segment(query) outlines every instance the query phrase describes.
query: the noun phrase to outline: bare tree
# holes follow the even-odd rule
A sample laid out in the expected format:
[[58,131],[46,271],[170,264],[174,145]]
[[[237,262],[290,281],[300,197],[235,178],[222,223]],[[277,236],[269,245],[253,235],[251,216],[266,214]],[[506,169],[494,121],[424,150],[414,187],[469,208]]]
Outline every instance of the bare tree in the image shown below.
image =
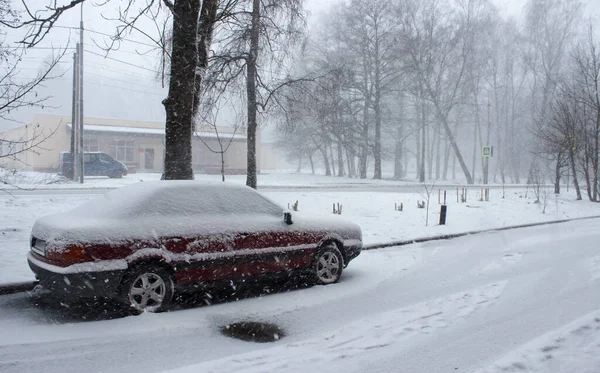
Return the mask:
[[485,23],[489,3],[485,1],[473,0],[461,1],[456,9],[448,9],[438,0],[416,1],[406,0],[400,10],[403,21],[403,26],[399,37],[403,44],[408,66],[420,91],[431,103],[437,119],[441,124],[468,183],[473,183],[473,178],[467,167],[449,121],[450,113],[462,100],[467,82],[467,72],[474,59],[474,49],[477,34]]
[[421,190],[420,194],[425,198],[425,202],[426,216],[425,218],[426,226],[428,226],[430,201],[431,195],[435,187],[435,181],[434,181],[430,184],[426,183],[422,183],[421,186]]
[[[24,46],[14,46],[5,44],[6,28],[12,28],[20,22],[19,14],[13,10],[9,0],[0,0],[0,62],[1,66],[0,79],[0,118],[6,121],[15,121],[13,114],[22,108],[37,108],[42,109],[49,107],[48,100],[52,97],[39,93],[48,81],[62,77],[64,72],[60,71],[58,64],[65,55],[69,48],[55,49],[40,68],[35,77],[27,79],[21,76],[21,63],[28,53]],[[30,152],[37,153],[42,150],[44,142],[55,133],[56,129],[47,131],[38,126],[27,125],[22,133],[16,135],[0,134],[0,172],[6,173],[9,168],[27,164],[26,154]],[[7,180],[1,179],[0,183],[7,184]]]
[[[198,97],[198,109],[196,115],[196,120],[200,125],[194,127],[198,130],[194,132],[196,136],[210,152],[218,155],[220,159],[220,171],[223,183],[225,181],[226,161],[226,154],[238,134],[240,127],[238,118],[235,118],[233,122],[227,121],[228,126],[231,128],[231,132],[226,132],[219,128],[219,115],[223,107],[231,104],[219,96],[214,96],[207,94],[206,90],[199,87],[206,94],[205,97]],[[205,131],[215,135],[216,143],[212,145],[209,141],[205,140]]]
[[572,99],[579,104],[575,108],[581,119],[584,134],[583,138],[585,142],[584,153],[584,172],[588,181],[588,193],[592,201],[600,201],[599,189],[600,185],[599,175],[600,161],[600,43],[595,39],[594,30],[590,24],[585,42],[580,43],[575,49],[572,55],[572,60],[574,65],[573,84],[571,91]]
[[[199,56],[206,56],[208,46],[212,38],[212,27],[216,21],[213,17],[214,13],[214,5],[211,0],[203,2],[204,7],[201,14],[201,1],[195,0],[126,0],[124,6],[120,8],[116,18],[120,23],[116,30],[109,49],[114,47],[121,40],[134,31],[151,38],[150,33],[138,27],[139,20],[145,18],[155,19],[164,12],[171,14],[172,28],[172,37],[169,56],[169,94],[163,102],[166,113],[164,179],[193,179],[191,143],[195,105],[193,98],[197,96],[199,86],[202,73],[203,61],[199,61]],[[48,5],[34,8],[24,0],[23,3],[26,9],[26,18],[16,22],[0,22],[7,27],[16,28],[23,28],[28,31],[21,41],[23,45],[30,47],[39,44],[51,30],[62,14],[85,2],[85,0],[73,0],[69,2],[48,1]],[[165,48],[165,30],[158,28],[159,35],[154,40],[158,46]],[[97,6],[102,7],[110,2],[103,2]]]

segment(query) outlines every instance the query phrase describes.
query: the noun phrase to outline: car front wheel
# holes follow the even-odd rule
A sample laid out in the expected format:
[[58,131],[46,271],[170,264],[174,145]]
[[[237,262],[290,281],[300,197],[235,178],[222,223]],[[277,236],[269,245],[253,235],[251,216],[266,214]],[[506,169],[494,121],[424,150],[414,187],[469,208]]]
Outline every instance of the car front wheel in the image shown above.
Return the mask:
[[146,312],[159,312],[167,310],[173,297],[174,286],[172,278],[166,269],[156,266],[142,266],[135,269],[126,276],[123,282],[122,295],[124,302],[135,311],[139,313]]
[[316,283],[319,284],[324,285],[338,282],[341,276],[343,268],[343,258],[339,250],[335,244],[332,243],[325,246],[318,251],[314,259],[313,266],[313,275]]

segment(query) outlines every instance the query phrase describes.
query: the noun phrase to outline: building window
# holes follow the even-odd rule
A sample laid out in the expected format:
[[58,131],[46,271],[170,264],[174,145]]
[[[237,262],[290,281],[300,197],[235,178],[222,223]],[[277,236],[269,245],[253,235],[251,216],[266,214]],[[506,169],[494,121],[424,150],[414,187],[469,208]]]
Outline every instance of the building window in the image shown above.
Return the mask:
[[83,144],[84,152],[95,152],[99,151],[98,140],[97,138],[93,138],[85,137],[83,141]]
[[114,154],[115,159],[122,162],[129,163],[134,163],[134,141],[130,140],[114,140],[113,143]]

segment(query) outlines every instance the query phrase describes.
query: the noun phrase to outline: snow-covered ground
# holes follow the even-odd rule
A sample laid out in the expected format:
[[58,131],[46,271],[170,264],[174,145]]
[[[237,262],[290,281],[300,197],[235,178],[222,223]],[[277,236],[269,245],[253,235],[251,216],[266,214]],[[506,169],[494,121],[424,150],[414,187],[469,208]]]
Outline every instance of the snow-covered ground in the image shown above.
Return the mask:
[[[443,234],[498,228],[513,225],[600,215],[600,205],[585,201],[575,201],[574,194],[565,192],[556,198],[553,194],[548,197],[545,215],[542,204],[535,204],[531,189],[525,199],[525,189],[511,189],[506,191],[503,199],[501,189],[491,189],[489,202],[478,201],[480,188],[471,188],[468,192],[468,203],[456,203],[456,189],[447,189],[448,216],[445,226],[438,226],[439,216],[438,192],[436,188],[430,199],[429,225],[426,226],[426,210],[416,208],[417,201],[426,199],[423,193],[371,191],[327,190],[299,189],[265,190],[264,194],[284,207],[291,206],[297,201],[300,212],[312,214],[331,214],[334,203],[341,204],[343,217],[358,223],[363,231],[364,244],[375,244]],[[36,193],[29,195],[0,195],[0,284],[34,280],[25,260],[32,225],[37,218],[53,213],[64,211],[97,196],[90,194],[70,194],[44,195]],[[395,210],[395,203],[405,205],[402,212]]]
[[502,373],[506,372],[545,373],[549,372],[556,373],[595,373],[600,372],[600,311],[596,310],[572,322],[565,326],[537,338],[518,349],[507,354],[488,367],[476,373]]
[[[482,372],[597,373],[600,369],[600,286],[599,219],[484,234],[454,239],[365,252],[345,270],[341,283],[323,287],[314,287],[194,308],[183,307],[173,312],[112,319],[112,309],[93,308],[92,315],[50,303],[43,294],[16,294],[0,297],[0,371],[5,372],[161,372],[357,372]],[[260,344],[231,339],[220,334],[220,326],[247,320],[272,322],[284,328],[286,336],[277,342]]]
[[[14,175],[6,175],[0,174],[1,179],[9,184],[1,185],[0,189],[11,190],[18,188],[47,190],[52,189],[93,189],[116,188],[139,182],[160,180],[161,173],[142,173],[130,174],[120,179],[112,179],[105,177],[86,177],[83,185],[66,179],[55,174],[32,172],[21,172]],[[399,180],[386,180],[360,179],[331,176],[315,175],[304,173],[293,173],[281,171],[264,172],[258,175],[258,186],[270,188],[283,187],[312,188],[347,188],[368,186],[373,187],[412,186],[419,187],[415,179]],[[238,184],[246,184],[246,175],[227,175],[225,181]],[[221,181],[221,175],[196,174],[194,179],[206,181]],[[436,183],[442,185],[458,185],[459,181],[445,181]]]

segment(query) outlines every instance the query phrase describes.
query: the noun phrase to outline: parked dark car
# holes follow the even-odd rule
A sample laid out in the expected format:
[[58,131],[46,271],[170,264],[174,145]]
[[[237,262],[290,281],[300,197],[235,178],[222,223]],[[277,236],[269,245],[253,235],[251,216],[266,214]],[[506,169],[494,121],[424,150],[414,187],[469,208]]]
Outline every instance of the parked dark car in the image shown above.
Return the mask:
[[167,309],[175,291],[222,280],[243,280],[268,275],[288,275],[299,272],[308,276],[318,284],[329,284],[337,282],[350,261],[359,255],[362,247],[362,237],[360,227],[337,216],[320,218],[287,212],[251,188],[220,183],[211,184],[195,181],[161,181],[139,183],[113,191],[64,213],[44,217],[36,221],[32,230],[31,249],[28,255],[29,265],[42,286],[64,297],[111,297],[119,300],[139,311],[158,311]]
[[[121,162],[116,160],[108,154],[103,152],[84,152],[84,176],[106,176],[110,178],[120,178],[128,174],[128,169],[126,165]],[[68,177],[71,177],[73,172],[73,164],[71,152],[61,152],[59,158],[59,163],[58,174]]]

